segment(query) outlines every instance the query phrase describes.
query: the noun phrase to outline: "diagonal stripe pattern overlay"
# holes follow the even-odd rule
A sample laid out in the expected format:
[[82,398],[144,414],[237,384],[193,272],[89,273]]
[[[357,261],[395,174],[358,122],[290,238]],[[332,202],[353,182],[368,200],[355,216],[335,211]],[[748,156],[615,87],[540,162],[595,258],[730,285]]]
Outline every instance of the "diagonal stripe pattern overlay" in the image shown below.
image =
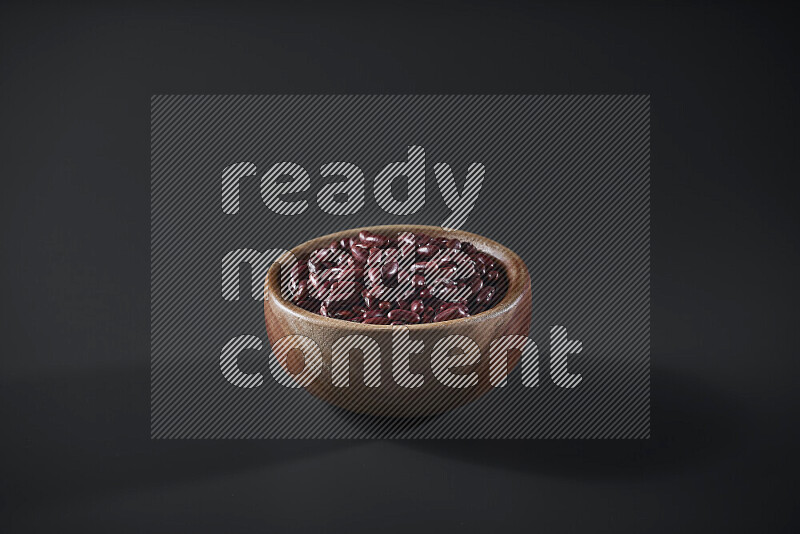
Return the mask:
[[[151,437],[156,438],[602,438],[647,438],[650,434],[650,97],[637,95],[513,96],[171,96],[153,96],[151,103]],[[223,259],[235,250],[243,259],[291,248],[314,237],[350,228],[383,224],[442,224],[446,223],[500,242],[521,256],[530,271],[533,294],[533,320],[528,337],[538,346],[538,369],[516,367],[505,383],[474,402],[439,416],[421,419],[389,419],[352,414],[327,405],[301,388],[287,388],[274,379],[269,364],[270,347],[259,293],[265,265],[223,274]],[[425,168],[423,205],[413,213],[391,213],[384,208],[405,193],[374,190],[375,177],[389,164],[407,160],[411,146],[423,147]],[[309,190],[280,195],[294,207],[280,212],[270,206],[260,178],[278,162],[294,163],[309,174]],[[459,201],[452,191],[441,191],[433,166],[446,162],[459,189],[476,161],[486,170],[471,212],[455,217],[449,206]],[[569,357],[569,372],[582,377],[575,387],[561,387],[551,378],[550,345],[553,326],[564,327],[569,338],[581,341],[582,351]],[[220,361],[225,347],[238,352],[237,369],[252,376],[239,388],[225,378],[233,363]],[[323,191],[353,199],[350,210],[316,200]],[[393,380],[388,370],[370,369],[370,381]]]

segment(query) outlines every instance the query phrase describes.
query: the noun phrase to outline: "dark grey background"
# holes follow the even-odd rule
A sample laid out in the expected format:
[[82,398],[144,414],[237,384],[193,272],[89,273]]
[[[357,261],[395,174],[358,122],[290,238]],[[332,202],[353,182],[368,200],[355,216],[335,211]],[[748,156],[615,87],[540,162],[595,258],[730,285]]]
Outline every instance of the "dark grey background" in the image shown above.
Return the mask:
[[[152,436],[158,438],[314,438],[645,438],[649,436],[650,270],[650,195],[649,98],[641,95],[537,96],[355,96],[155,97],[152,104],[151,275]],[[261,273],[256,300],[251,297],[251,268],[239,268],[239,300],[225,300],[221,293],[221,259],[236,249],[289,249],[314,237],[349,228],[383,224],[443,224],[452,212],[443,201],[432,167],[439,161],[450,164],[458,183],[463,183],[468,165],[480,161],[487,171],[475,205],[461,228],[494,239],[518,253],[530,271],[534,316],[528,336],[539,346],[539,386],[523,387],[519,365],[505,387],[439,417],[402,422],[358,417],[334,408],[300,389],[289,389],[275,382],[269,372]],[[425,148],[425,203],[414,215],[392,215],[377,205],[373,178],[389,163],[406,160],[409,145]],[[317,193],[326,181],[317,170],[331,160],[356,163],[364,173],[365,204],[358,212],[345,216],[328,214],[318,206]],[[275,162],[294,161],[310,173],[310,191],[291,195],[309,202],[303,214],[275,214],[261,200],[259,180]],[[257,336],[265,345],[262,351],[243,351],[237,360],[242,371],[266,376],[260,388],[244,389],[231,385],[220,371],[220,350],[232,337]],[[557,386],[550,378],[550,327],[565,326],[570,339],[581,340],[583,351],[569,358],[569,373],[581,374],[581,383],[572,389]],[[257,165],[256,176],[239,179],[239,212],[227,215],[221,208],[221,170],[243,160]],[[429,349],[436,339],[424,341]]]
[[[796,272],[798,267],[796,201],[790,186],[797,177],[797,76],[793,20],[784,9],[767,5],[617,4],[613,5],[466,3],[450,6],[424,3],[327,5],[295,1],[287,5],[27,5],[4,4],[0,9],[0,129],[4,180],[2,196],[3,349],[0,383],[3,436],[0,531],[83,531],[426,531],[456,526],[465,532],[592,531],[624,532],[797,531],[793,466],[797,445]],[[637,442],[489,442],[149,441],[148,335],[149,95],[157,93],[238,93],[652,93],[653,189],[653,321],[652,440]]]

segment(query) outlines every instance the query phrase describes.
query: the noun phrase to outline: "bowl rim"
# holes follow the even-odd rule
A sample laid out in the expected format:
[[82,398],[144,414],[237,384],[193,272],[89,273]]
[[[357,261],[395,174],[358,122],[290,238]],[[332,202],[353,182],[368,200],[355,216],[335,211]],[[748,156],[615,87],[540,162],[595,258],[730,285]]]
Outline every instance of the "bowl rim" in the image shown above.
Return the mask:
[[[451,229],[438,226],[411,224],[394,224],[366,226],[343,230],[313,238],[297,245],[280,256],[269,268],[265,280],[264,306],[270,302],[291,314],[322,325],[349,327],[354,330],[377,331],[387,331],[397,327],[406,327],[414,331],[420,331],[458,325],[478,319],[482,320],[499,316],[512,311],[525,292],[526,282],[530,282],[527,266],[517,254],[503,245],[487,237],[460,229]],[[490,309],[471,316],[434,323],[395,325],[372,325],[323,316],[304,309],[284,299],[281,292],[278,273],[281,266],[288,261],[291,256],[298,257],[297,250],[312,248],[311,243],[327,243],[355,235],[364,230],[376,233],[407,230],[416,233],[424,233],[437,237],[449,235],[471,243],[482,252],[490,254],[502,262],[509,280],[509,286],[503,299]],[[507,267],[512,263],[516,265],[513,271]],[[486,244],[490,245],[493,250],[482,247]],[[497,256],[505,256],[505,260]]]

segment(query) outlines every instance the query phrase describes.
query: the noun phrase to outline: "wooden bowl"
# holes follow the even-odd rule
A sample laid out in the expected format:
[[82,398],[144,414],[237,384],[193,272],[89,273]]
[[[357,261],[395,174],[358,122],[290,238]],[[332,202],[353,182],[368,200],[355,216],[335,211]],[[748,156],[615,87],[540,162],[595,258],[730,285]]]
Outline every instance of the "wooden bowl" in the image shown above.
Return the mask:
[[[505,247],[484,237],[464,231],[448,230],[438,227],[414,225],[389,225],[352,229],[317,238],[297,246],[290,252],[299,258],[334,241],[355,236],[362,230],[385,235],[395,235],[404,231],[427,234],[434,237],[444,236],[470,242],[502,263],[507,273],[509,286],[505,297],[490,310],[468,317],[444,322],[401,326],[368,325],[325,317],[300,308],[282,298],[280,283],[280,265],[288,265],[292,256],[286,253],[269,270],[266,278],[264,307],[267,333],[273,348],[278,340],[290,335],[304,336],[314,342],[321,352],[322,372],[317,378],[303,386],[313,395],[343,409],[364,414],[398,417],[411,417],[433,415],[467,404],[489,391],[493,387],[489,377],[489,347],[492,340],[508,335],[527,336],[532,316],[531,286],[528,270],[520,257]],[[451,335],[468,336],[480,348],[480,361],[454,372],[465,373],[477,371],[478,383],[461,389],[442,384],[431,370],[431,353],[437,341]],[[349,383],[346,388],[332,384],[332,345],[340,338],[351,335],[363,335],[374,339],[381,348],[380,387],[369,387],[365,384],[363,358],[360,351],[354,350],[350,353]],[[421,386],[411,388],[398,385],[393,375],[392,329],[405,328],[411,339],[424,341],[424,350],[408,356],[410,372],[423,374],[424,380]],[[282,351],[277,360],[289,373],[300,373],[304,368],[303,354],[298,350]],[[514,350],[508,354],[507,373],[493,376],[495,383],[513,369],[520,359],[520,351]]]

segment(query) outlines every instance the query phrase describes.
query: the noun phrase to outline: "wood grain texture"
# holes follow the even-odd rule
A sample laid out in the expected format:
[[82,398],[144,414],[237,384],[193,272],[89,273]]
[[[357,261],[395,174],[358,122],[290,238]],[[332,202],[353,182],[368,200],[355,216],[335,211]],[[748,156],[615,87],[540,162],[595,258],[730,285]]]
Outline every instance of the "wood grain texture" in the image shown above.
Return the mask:
[[[287,263],[291,256],[285,255],[268,270],[265,286],[264,308],[267,333],[272,345],[286,335],[302,335],[314,341],[322,352],[323,373],[306,388],[311,394],[341,408],[364,414],[397,417],[413,417],[437,414],[471,402],[492,389],[489,379],[489,346],[492,340],[510,334],[527,336],[532,316],[531,282],[527,268],[519,256],[496,242],[472,233],[430,226],[410,225],[390,225],[357,228],[320,237],[302,244],[290,251],[298,258],[335,240],[355,236],[362,230],[391,236],[404,231],[427,234],[436,237],[443,236],[471,242],[480,250],[500,260],[507,272],[509,286],[505,297],[492,309],[470,317],[444,322],[406,326],[412,338],[424,341],[424,350],[410,356],[410,370],[424,375],[424,384],[416,388],[405,388],[398,385],[392,375],[392,327],[357,323],[324,317],[300,308],[282,299],[280,288],[280,265]],[[481,358],[477,364],[463,368],[463,372],[477,371],[479,379],[476,386],[458,389],[442,385],[433,374],[430,367],[431,352],[436,342],[450,334],[470,337],[481,349]],[[379,387],[368,387],[364,384],[362,355],[355,349],[350,356],[350,378],[348,387],[334,387],[331,382],[331,352],[334,341],[349,335],[366,335],[377,341],[381,348],[381,383]],[[282,364],[292,373],[303,369],[302,356],[293,350]],[[508,373],[516,366],[520,358],[519,351],[512,351],[508,363]]]

